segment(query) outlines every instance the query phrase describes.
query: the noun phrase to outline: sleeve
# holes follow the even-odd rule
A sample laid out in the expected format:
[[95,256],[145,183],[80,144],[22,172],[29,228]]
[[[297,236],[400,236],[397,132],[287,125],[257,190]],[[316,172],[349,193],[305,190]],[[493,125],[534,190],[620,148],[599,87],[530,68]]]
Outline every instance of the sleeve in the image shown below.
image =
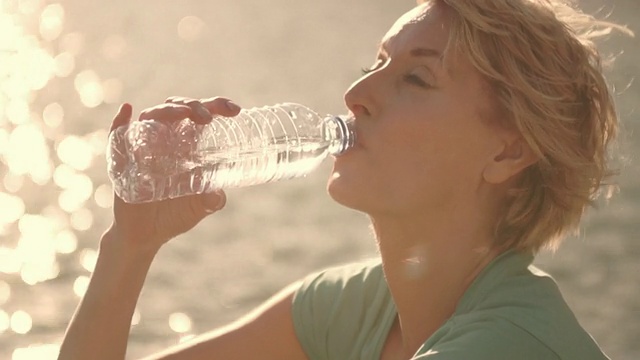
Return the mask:
[[388,298],[386,286],[382,286],[383,276],[380,267],[361,264],[330,269],[308,277],[294,295],[292,306],[292,316],[296,334],[308,357],[313,360],[326,359],[359,359],[363,346],[367,346],[366,329],[376,329],[384,314]]
[[450,327],[444,334],[435,334],[441,337],[431,346],[425,345],[418,352],[412,360],[510,360],[514,359],[525,360],[560,360],[559,356],[527,331],[506,320],[492,319],[472,323],[467,325]]

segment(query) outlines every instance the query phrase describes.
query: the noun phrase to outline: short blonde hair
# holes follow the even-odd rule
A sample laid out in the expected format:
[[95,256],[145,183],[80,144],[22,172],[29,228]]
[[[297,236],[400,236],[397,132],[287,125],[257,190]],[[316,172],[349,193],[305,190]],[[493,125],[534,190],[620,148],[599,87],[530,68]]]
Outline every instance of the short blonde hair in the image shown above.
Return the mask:
[[518,130],[540,160],[524,171],[517,187],[512,192],[503,215],[496,226],[496,245],[517,249],[538,251],[541,247],[556,248],[560,240],[577,229],[585,210],[596,198],[612,173],[608,165],[607,149],[617,132],[618,120],[613,99],[602,72],[601,58],[592,40],[617,29],[632,35],[625,27],[598,20],[558,0],[425,0],[417,2],[443,2],[454,11],[449,47],[468,57],[474,66],[489,82],[497,100],[499,113],[504,115],[504,125]]

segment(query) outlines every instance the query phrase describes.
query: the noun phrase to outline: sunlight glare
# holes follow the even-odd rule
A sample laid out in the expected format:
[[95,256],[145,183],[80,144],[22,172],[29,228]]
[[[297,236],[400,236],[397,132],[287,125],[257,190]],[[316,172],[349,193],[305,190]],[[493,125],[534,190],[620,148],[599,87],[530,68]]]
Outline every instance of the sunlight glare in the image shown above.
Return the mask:
[[113,192],[112,188],[110,184],[101,184],[96,190],[94,194],[94,200],[99,207],[105,209],[110,208],[112,204],[113,198]]
[[9,172],[5,176],[3,180],[2,184],[7,192],[12,193],[17,193],[21,189],[24,184],[24,176],[15,174]]
[[96,250],[87,248],[82,250],[79,255],[80,259],[79,259],[81,266],[85,269],[90,272],[93,272],[95,268],[97,260],[98,255]]
[[63,139],[57,146],[56,151],[59,159],[64,163],[80,171],[85,171],[91,166],[94,158],[94,154],[92,150],[91,144],[82,138],[74,135],[70,135]]
[[43,0],[19,0],[19,9],[22,14],[27,15],[34,13],[41,8],[41,4]]
[[0,305],[4,305],[10,299],[11,295],[11,287],[7,282],[0,280]]
[[85,136],[85,141],[89,144],[93,151],[94,156],[101,156],[105,154],[107,145],[107,141],[109,136],[109,131],[107,127],[101,128]]
[[32,328],[33,322],[30,314],[22,310],[18,310],[11,315],[10,320],[10,326],[11,330],[18,334],[27,334]]
[[21,233],[15,253],[22,263],[20,272],[22,280],[27,284],[31,285],[57,277],[59,273],[59,265],[56,259],[56,253],[55,244],[53,240],[57,225],[55,221],[45,216],[26,214],[18,221],[18,227]]
[[[8,151],[9,147],[9,133],[6,129],[2,128],[0,128],[0,156],[3,155]],[[0,119],[2,114],[2,109],[0,109]],[[2,103],[0,101],[0,107]]]
[[58,357],[60,349],[60,345],[54,344],[40,344],[38,345],[31,345],[27,347],[14,349],[11,360],[31,360],[35,359],[42,360],[54,360]]
[[64,20],[64,8],[59,4],[50,4],[44,8],[40,16],[40,28],[39,26],[40,33],[43,39],[47,41],[52,41],[58,38],[62,32]]
[[71,214],[70,219],[70,224],[73,229],[79,231],[87,231],[92,227],[93,223],[93,212],[86,208],[81,208]]
[[56,76],[60,78],[64,78],[70,75],[73,71],[75,67],[75,59],[74,55],[68,52],[62,52],[54,57],[54,68],[55,66],[54,72]]
[[61,192],[58,198],[58,204],[61,209],[69,213],[73,213],[83,208],[86,201],[90,199],[93,194],[93,183],[90,177],[82,173],[74,175],[70,181],[73,185],[68,187]]
[[0,272],[7,274],[14,274],[19,272],[21,267],[21,261],[18,256],[15,256],[15,250],[11,248],[5,247],[0,246]]
[[4,333],[6,331],[10,328],[10,318],[9,314],[2,309],[0,309],[0,334]]
[[87,276],[82,275],[82,276],[77,277],[73,284],[73,290],[75,295],[82,298],[86,291],[89,284],[90,278]]
[[59,263],[55,259],[55,255],[49,255],[46,260],[39,262],[31,262],[23,264],[20,272],[20,276],[23,282],[28,285],[32,285],[49,280],[54,279],[59,276],[60,270]]
[[76,75],[74,83],[76,90],[80,96],[81,101],[86,108],[95,108],[104,102],[104,90],[99,76],[92,70],[85,70]]
[[29,86],[31,90],[39,90],[43,89],[54,75],[55,71],[55,62],[53,57],[43,49],[39,48],[33,48],[28,50],[24,50],[24,53],[21,57],[23,64],[21,73]]
[[51,175],[52,165],[50,158],[50,153],[46,138],[40,129],[35,124],[26,124],[16,127],[11,133],[9,139],[9,148],[7,152],[7,163],[11,172],[18,175],[29,174],[32,178],[37,179],[50,179]]
[[192,322],[190,317],[184,313],[179,312],[169,315],[169,325],[171,329],[175,332],[180,333],[185,333],[191,330],[192,326]]
[[5,226],[11,224],[15,222],[23,216],[25,212],[25,205],[23,200],[19,197],[1,192],[0,193],[0,204],[3,204],[0,207],[0,227]]
[[70,254],[76,251],[78,246],[78,239],[74,232],[68,229],[66,229],[59,232],[56,236],[54,241],[55,243],[56,252],[60,254]]
[[16,125],[25,124],[29,122],[30,118],[30,111],[28,103],[23,99],[13,99],[7,103],[5,110],[5,114],[7,118],[11,123]]
[[64,109],[58,102],[54,102],[49,104],[44,108],[42,116],[43,121],[48,127],[53,128],[58,128],[62,124],[64,117]]

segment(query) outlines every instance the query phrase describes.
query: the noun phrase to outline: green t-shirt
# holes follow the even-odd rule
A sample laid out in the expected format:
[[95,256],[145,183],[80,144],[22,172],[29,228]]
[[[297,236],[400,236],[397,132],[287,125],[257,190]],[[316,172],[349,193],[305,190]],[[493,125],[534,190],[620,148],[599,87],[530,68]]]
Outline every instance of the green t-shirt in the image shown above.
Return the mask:
[[[598,360],[607,359],[590,335],[582,328],[565,302],[554,280],[546,274],[532,266],[533,256],[509,250],[495,259],[483,270],[463,295],[452,317],[426,341],[415,355],[413,359],[446,360],[539,360],[543,359],[566,360]],[[292,315],[296,333],[308,357],[313,360],[379,359],[386,337],[396,317],[396,310],[384,277],[379,259],[367,262],[333,268],[307,278],[296,292],[293,302]]]

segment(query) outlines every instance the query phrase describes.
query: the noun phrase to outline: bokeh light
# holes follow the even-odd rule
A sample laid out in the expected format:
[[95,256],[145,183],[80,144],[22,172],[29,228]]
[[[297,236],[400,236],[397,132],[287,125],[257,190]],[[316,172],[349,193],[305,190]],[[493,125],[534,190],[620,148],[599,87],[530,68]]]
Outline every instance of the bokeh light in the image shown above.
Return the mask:
[[31,331],[33,324],[32,318],[30,314],[22,310],[18,310],[11,315],[10,320],[10,327],[13,332],[24,335]]
[[101,208],[110,208],[112,204],[113,196],[113,192],[112,188],[110,184],[102,184],[96,188],[94,195],[94,200],[97,206]]
[[192,323],[191,318],[186,314],[181,312],[172,313],[169,317],[169,326],[174,332],[181,333],[185,333],[190,331],[192,327]]
[[73,54],[69,52],[64,52],[55,56],[54,61],[55,70],[55,75],[60,78],[64,78],[70,75],[73,71],[75,67],[75,58]]
[[41,360],[53,360],[57,359],[60,349],[59,345],[53,344],[41,344],[39,345],[32,345],[27,347],[21,348],[16,348],[13,352],[11,360],[32,360],[36,359]]
[[11,287],[7,282],[0,280],[0,306],[6,303],[9,299],[11,295]]
[[3,204],[0,207],[0,228],[7,226],[14,223],[22,217],[25,212],[25,206],[24,202],[20,197],[5,193],[0,192],[0,204]]
[[76,278],[73,284],[73,288],[74,294],[79,297],[82,297],[86,291],[90,280],[91,279],[87,276],[82,275]]
[[190,42],[198,40],[201,36],[204,29],[206,25],[203,20],[196,16],[184,16],[179,22],[177,28],[178,36],[182,39]]
[[54,241],[55,245],[56,252],[60,254],[70,254],[76,251],[78,247],[78,239],[74,232],[68,229],[64,229],[57,234]]
[[85,70],[76,75],[74,83],[75,88],[80,97],[81,102],[88,108],[94,108],[100,105],[104,100],[104,91],[100,77],[92,70]]
[[58,102],[54,102],[49,104],[44,108],[42,117],[43,121],[48,127],[53,128],[58,128],[62,123],[64,119],[64,109]]
[[80,253],[80,263],[83,268],[92,273],[94,269],[96,264],[97,257],[97,253],[98,252],[93,249],[83,249]]
[[64,8],[59,4],[52,4],[45,7],[40,16],[40,26],[39,28],[41,37],[47,41],[52,41],[56,39],[61,33],[63,28],[64,18]]
[[10,327],[10,317],[8,313],[1,309],[0,310],[0,334],[1,334],[7,331]]
[[94,156],[91,145],[82,138],[74,135],[70,135],[63,139],[57,146],[57,155],[61,161],[79,171],[85,171],[91,166]]

